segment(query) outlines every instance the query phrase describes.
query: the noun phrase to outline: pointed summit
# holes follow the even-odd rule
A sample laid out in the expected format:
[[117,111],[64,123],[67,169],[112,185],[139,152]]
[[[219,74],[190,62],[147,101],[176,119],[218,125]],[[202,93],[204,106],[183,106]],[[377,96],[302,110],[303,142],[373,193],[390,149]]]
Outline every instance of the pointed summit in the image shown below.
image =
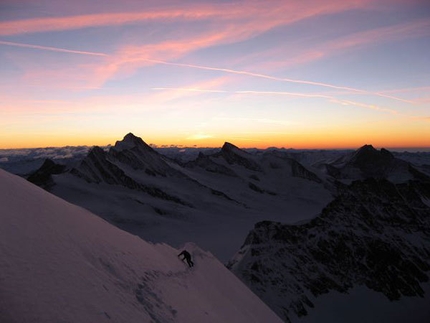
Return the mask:
[[347,179],[354,180],[370,178],[385,178],[397,183],[403,182],[418,177],[422,177],[423,175],[407,162],[397,158],[390,152],[383,148],[380,150],[375,149],[372,145],[364,145],[356,151],[342,157],[332,163],[327,165],[327,170],[330,175],[338,179]]
[[125,150],[129,150],[134,148],[136,147],[140,150],[153,151],[153,149],[148,145],[139,137],[136,136],[132,133],[127,133],[129,134],[125,135],[122,141],[117,141],[112,149],[116,150],[118,152]]
[[225,142],[222,148],[222,150],[233,151],[233,150],[240,151],[241,151],[238,147],[231,143],[227,142]]
[[28,177],[27,180],[49,191],[49,190],[54,184],[52,179],[52,175],[56,174],[60,174],[66,171],[66,166],[56,163],[52,160],[48,158],[44,162],[42,166]]
[[148,145],[140,138],[129,132],[123,139],[122,141],[117,141],[114,147],[111,148],[108,155],[115,160],[131,167],[136,170],[144,170],[147,175],[155,176],[158,175],[166,176],[168,174],[178,174],[178,172],[169,165],[167,158],[160,154]]
[[228,142],[225,142],[223,146],[222,145],[221,153],[229,155],[234,154],[240,156],[244,158],[249,158],[249,154],[246,152],[242,150],[233,144]]
[[362,168],[374,167],[376,166],[381,167],[391,162],[394,157],[388,150],[382,149],[379,151],[371,145],[365,145],[359,149],[351,156],[350,163],[357,167]]
[[262,170],[260,166],[252,159],[252,155],[242,150],[236,146],[228,142],[225,142],[219,154],[230,164],[238,164],[243,166],[251,170],[258,171]]

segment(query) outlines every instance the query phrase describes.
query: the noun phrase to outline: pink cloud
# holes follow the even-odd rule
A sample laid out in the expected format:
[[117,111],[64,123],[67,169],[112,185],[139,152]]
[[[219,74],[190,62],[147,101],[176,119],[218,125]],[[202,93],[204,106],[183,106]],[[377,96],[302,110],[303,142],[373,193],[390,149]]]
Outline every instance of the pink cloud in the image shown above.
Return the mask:
[[33,33],[58,31],[82,29],[83,28],[122,25],[133,23],[139,21],[175,19],[188,19],[197,20],[215,16],[221,14],[218,12],[209,12],[203,10],[194,12],[180,11],[161,11],[129,13],[105,13],[85,15],[65,17],[43,18],[37,18],[22,20],[0,22],[0,36],[6,36]]
[[273,64],[273,68],[286,67],[292,66],[303,63],[308,63],[338,54],[347,50],[355,49],[359,47],[376,45],[385,42],[402,41],[400,40],[424,37],[430,35],[430,21],[426,18],[414,21],[400,24],[377,28],[365,31],[355,33],[320,44],[316,44],[311,48],[299,52],[294,56],[282,61]]
[[325,45],[325,48],[330,51],[342,50],[362,46],[362,45],[375,44],[382,42],[386,42],[397,41],[409,38],[417,38],[430,35],[430,21],[426,18],[406,23],[383,27],[367,31],[357,33],[332,41]]
[[236,7],[222,18],[231,17],[237,18],[233,20],[228,20],[215,24],[211,24],[201,31],[192,30],[178,38],[176,35],[172,35],[173,40],[166,41],[154,44],[136,45],[125,45],[109,57],[104,64],[95,68],[95,75],[100,83],[116,75],[121,74],[129,75],[139,68],[168,61],[176,60],[200,49],[242,41],[249,39],[281,25],[289,24],[308,17],[324,13],[341,11],[365,3],[361,1],[353,1],[347,2],[341,1],[328,4],[310,5],[310,1],[300,1],[284,3],[279,1],[279,7],[257,6],[253,2],[244,10],[237,11]]
[[106,12],[82,15],[76,15],[61,17],[46,17],[6,21],[0,23],[0,36],[6,36],[32,33],[73,30],[92,27],[115,26],[145,21],[188,21],[211,20],[217,23],[229,21],[233,24],[245,26],[241,32],[251,34],[258,30],[263,31],[274,26],[286,24],[316,15],[338,12],[353,8],[366,6],[369,1],[360,1],[356,0],[323,2],[314,0],[303,1],[271,1],[269,6],[266,1],[255,1],[237,2],[230,4],[207,5],[197,4],[191,4],[177,8],[147,9],[130,12],[120,12],[125,6],[121,3],[116,12]]

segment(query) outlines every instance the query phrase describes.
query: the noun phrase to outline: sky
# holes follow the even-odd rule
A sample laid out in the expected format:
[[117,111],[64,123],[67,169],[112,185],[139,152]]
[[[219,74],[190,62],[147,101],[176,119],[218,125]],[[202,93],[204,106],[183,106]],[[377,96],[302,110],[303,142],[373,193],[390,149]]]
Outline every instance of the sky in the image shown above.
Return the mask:
[[368,143],[380,148],[417,147],[430,147],[430,2],[426,0],[269,0],[228,1],[92,0],[1,0],[0,5],[0,148],[23,148],[113,144],[131,131],[149,144],[209,147],[220,147],[226,140],[239,147],[332,148],[356,148]]

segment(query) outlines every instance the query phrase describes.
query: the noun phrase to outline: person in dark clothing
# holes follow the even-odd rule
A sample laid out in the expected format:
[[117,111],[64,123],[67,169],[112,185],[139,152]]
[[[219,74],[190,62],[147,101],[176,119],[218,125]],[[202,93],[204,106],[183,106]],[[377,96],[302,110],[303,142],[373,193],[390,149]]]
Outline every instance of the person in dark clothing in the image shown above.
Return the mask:
[[182,261],[185,260],[186,260],[188,265],[190,266],[188,267],[193,267],[194,264],[191,259],[191,255],[188,251],[184,250],[178,255],[178,257],[183,256]]

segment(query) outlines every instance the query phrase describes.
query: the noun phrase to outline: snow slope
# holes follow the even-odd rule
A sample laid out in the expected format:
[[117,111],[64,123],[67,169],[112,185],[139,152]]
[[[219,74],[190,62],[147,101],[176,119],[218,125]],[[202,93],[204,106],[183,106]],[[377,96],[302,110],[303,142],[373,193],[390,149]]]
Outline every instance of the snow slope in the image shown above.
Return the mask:
[[190,243],[185,246],[193,255],[195,266],[191,270],[176,257],[179,251],[165,244],[150,244],[109,224],[97,216],[84,209],[68,203],[19,177],[0,170],[0,323],[20,322],[128,322],[188,322],[283,322],[213,256]]

